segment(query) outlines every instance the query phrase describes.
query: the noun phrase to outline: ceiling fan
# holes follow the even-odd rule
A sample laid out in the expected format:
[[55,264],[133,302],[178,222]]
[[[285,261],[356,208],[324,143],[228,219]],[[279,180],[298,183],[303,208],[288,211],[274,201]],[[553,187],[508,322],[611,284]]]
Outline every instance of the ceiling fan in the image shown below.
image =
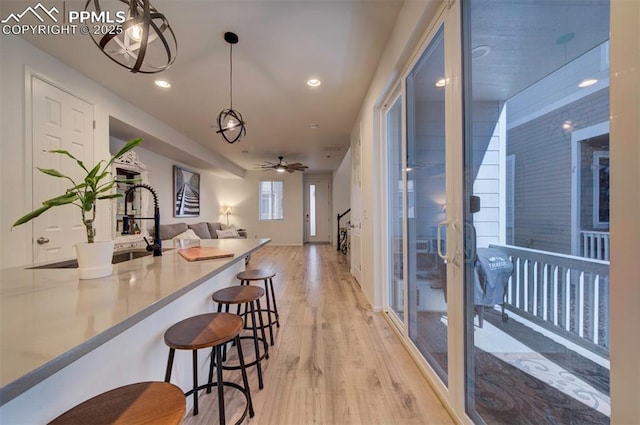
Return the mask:
[[278,172],[287,172],[292,173],[295,171],[303,171],[309,167],[298,162],[294,163],[289,163],[285,162],[283,156],[278,156],[279,162],[275,163],[269,161],[265,161],[265,164],[260,165],[259,168],[263,170],[274,170]]

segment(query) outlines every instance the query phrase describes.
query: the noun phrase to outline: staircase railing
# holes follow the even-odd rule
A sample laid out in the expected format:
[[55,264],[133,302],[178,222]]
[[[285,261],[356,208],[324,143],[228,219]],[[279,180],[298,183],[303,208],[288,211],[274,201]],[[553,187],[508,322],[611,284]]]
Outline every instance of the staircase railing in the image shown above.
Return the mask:
[[336,232],[337,237],[336,242],[337,240],[337,251],[341,251],[340,240],[340,231],[341,227],[340,222],[342,218],[346,215],[350,213],[351,209],[350,208],[341,214],[339,212],[337,215],[337,234]]

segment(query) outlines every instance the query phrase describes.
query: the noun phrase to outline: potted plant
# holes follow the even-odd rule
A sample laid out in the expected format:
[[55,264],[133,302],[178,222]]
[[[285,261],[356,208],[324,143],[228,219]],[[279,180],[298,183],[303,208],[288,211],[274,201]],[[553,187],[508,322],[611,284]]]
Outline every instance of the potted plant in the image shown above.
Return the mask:
[[94,223],[96,216],[96,202],[99,200],[119,198],[123,194],[111,193],[116,183],[127,182],[134,182],[130,180],[116,180],[111,173],[110,167],[114,160],[120,157],[140,144],[143,138],[130,139],[107,163],[103,159],[90,169],[88,167],[66,150],[50,150],[49,153],[65,155],[74,160],[85,174],[83,182],[78,182],[54,169],[37,169],[43,173],[56,178],[63,178],[69,180],[72,185],[63,194],[43,202],[42,206],[18,219],[13,225],[13,227],[29,222],[51,208],[64,205],[73,204],[81,209],[82,221],[86,229],[87,243],[80,243],[75,246],[78,259],[80,279],[88,279],[102,277],[110,275],[112,270],[113,241],[96,242]]

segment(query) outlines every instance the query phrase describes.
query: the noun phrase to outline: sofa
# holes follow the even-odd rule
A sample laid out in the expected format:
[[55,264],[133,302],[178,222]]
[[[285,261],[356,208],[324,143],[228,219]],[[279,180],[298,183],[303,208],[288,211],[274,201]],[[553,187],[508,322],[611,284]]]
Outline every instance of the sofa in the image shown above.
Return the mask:
[[159,230],[161,240],[184,239],[208,239],[231,238],[247,238],[246,230],[241,229],[237,230],[234,225],[229,226],[216,222],[202,222],[195,224],[189,224],[182,222],[181,223],[161,224]]

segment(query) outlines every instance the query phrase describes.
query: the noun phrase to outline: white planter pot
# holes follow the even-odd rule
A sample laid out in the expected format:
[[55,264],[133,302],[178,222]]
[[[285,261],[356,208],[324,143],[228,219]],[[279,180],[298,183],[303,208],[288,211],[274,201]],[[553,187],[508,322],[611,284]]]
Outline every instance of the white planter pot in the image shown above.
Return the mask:
[[78,271],[80,279],[92,279],[99,278],[111,275],[113,268],[112,261],[114,245],[114,241],[101,241],[92,243],[79,243],[75,245],[76,252],[79,266]]

